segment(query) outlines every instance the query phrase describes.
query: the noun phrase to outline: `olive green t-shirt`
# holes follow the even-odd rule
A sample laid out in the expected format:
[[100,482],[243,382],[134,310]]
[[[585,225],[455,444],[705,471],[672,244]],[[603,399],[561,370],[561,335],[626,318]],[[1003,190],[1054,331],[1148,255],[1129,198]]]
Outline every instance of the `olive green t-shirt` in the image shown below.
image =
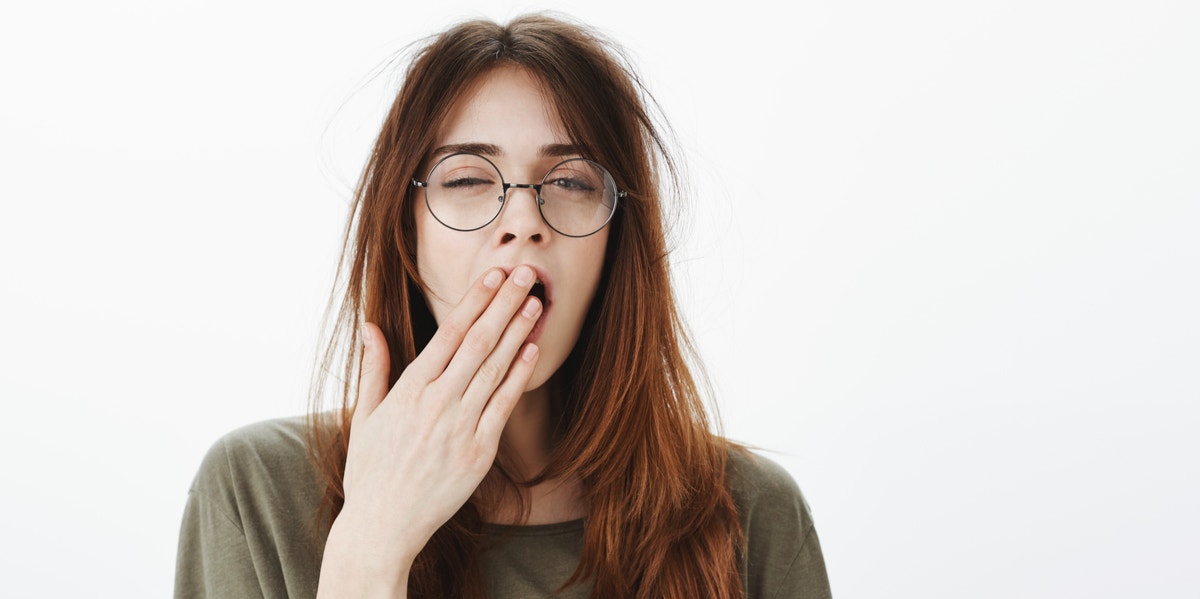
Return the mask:
[[[304,417],[267,421],[241,428],[221,438],[206,455],[189,492],[180,535],[175,586],[176,598],[222,597],[309,598],[316,596],[325,535],[315,521],[323,489],[306,452]],[[825,598],[831,596],[822,554],[808,506],[792,478],[779,466],[763,457],[731,452],[727,477],[746,537],[746,550],[739,555],[739,564],[747,599]],[[590,585],[585,582],[553,594],[574,572],[582,552],[583,519],[556,524],[527,526],[485,525],[486,549],[481,556],[485,579],[492,599],[542,597],[581,598],[589,596]]]

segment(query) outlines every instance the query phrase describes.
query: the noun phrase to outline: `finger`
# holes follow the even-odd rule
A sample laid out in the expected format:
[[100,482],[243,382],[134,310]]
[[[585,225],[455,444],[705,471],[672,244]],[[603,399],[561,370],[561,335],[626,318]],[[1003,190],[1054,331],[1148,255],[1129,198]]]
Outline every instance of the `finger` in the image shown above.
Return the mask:
[[352,428],[367,418],[383,400],[388,390],[388,378],[390,370],[390,356],[385,339],[380,329],[375,324],[367,322],[363,324],[360,331],[364,346],[358,386],[359,392],[351,424]]
[[476,439],[487,447],[497,446],[504,428],[513,410],[523,394],[532,376],[540,353],[537,345],[530,343],[524,346],[518,358],[514,360],[507,376],[488,401],[480,416],[476,432]]
[[435,334],[425,348],[406,369],[406,373],[410,372],[424,383],[428,383],[441,375],[461,345],[467,333],[487,308],[505,279],[505,274],[501,269],[493,268],[484,273],[468,290],[462,299],[440,324]]
[[460,393],[465,391],[483,362],[493,351],[502,335],[519,310],[525,303],[536,278],[534,271],[526,265],[517,267],[484,312],[466,334],[454,355],[438,380]]
[[542,306],[537,297],[527,297],[517,315],[512,318],[496,346],[488,357],[480,364],[462,396],[464,408],[477,419],[488,400],[496,390],[511,369],[513,363],[542,311]]

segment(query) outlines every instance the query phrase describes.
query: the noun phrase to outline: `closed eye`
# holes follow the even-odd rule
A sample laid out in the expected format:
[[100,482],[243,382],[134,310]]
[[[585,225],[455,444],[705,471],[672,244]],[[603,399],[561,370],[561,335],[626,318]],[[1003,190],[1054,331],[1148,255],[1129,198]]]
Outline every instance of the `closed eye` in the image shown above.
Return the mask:
[[572,191],[591,192],[597,189],[584,179],[571,177],[558,177],[547,182],[547,185],[558,187],[568,191]]
[[483,186],[492,185],[492,182],[487,180],[475,177],[460,177],[462,178],[451,179],[443,182],[441,187],[449,189],[471,187],[474,186]]

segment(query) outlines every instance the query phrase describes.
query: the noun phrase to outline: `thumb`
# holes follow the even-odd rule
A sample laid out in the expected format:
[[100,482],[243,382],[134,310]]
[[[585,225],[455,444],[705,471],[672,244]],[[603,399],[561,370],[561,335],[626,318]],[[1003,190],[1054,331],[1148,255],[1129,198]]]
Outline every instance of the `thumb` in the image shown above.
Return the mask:
[[351,425],[352,428],[370,416],[386,396],[388,388],[388,378],[390,370],[390,357],[386,341],[379,327],[372,323],[366,322],[361,325],[360,333],[364,346],[359,378],[358,396]]

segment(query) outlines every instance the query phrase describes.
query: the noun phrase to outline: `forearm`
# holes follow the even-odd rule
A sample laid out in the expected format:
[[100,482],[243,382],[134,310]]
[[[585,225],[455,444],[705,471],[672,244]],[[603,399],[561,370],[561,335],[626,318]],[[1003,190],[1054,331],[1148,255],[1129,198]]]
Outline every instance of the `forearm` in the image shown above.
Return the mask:
[[326,543],[319,580],[318,599],[337,599],[348,597],[406,599],[408,578],[415,553],[379,536],[377,531],[357,525],[353,519],[344,514],[333,525]]

